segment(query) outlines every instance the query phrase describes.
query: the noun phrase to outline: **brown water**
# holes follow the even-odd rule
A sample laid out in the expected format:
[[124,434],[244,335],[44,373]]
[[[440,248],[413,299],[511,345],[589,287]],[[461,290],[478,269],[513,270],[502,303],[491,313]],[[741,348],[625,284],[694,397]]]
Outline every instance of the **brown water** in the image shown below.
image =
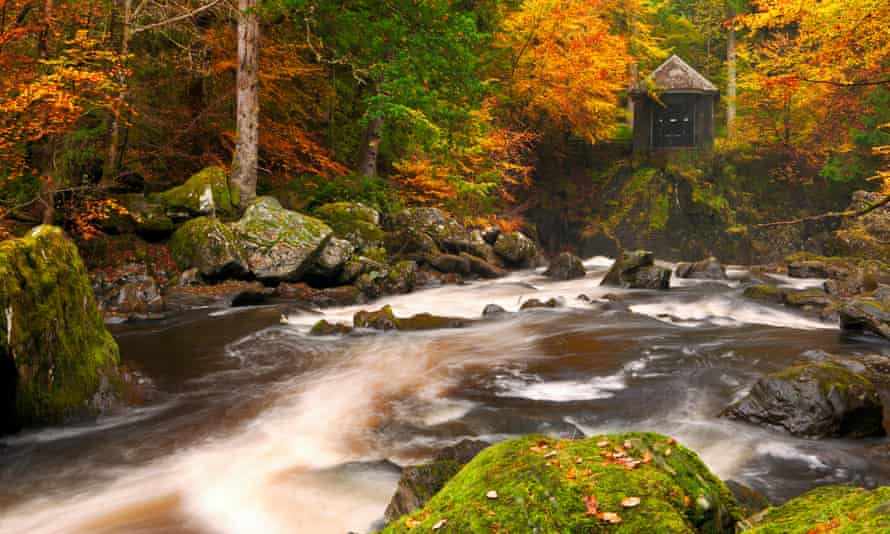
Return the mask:
[[[682,281],[669,293],[625,292],[632,311],[606,311],[573,299],[579,293],[602,297],[598,283],[608,262],[598,257],[587,263],[592,272],[581,281],[551,282],[534,273],[521,273],[504,280],[440,288],[388,299],[399,315],[427,312],[476,318],[486,304],[494,302],[515,311],[525,298],[567,297],[567,308],[522,313],[461,329],[416,333],[364,333],[338,338],[312,338],[305,334],[320,315],[293,313],[281,324],[283,308],[273,306],[234,310],[198,310],[167,321],[113,327],[125,361],[141,369],[161,391],[158,401],[86,424],[32,431],[6,439],[0,449],[0,532],[58,533],[285,533],[365,532],[381,517],[399,475],[393,464],[424,460],[434,449],[470,437],[493,441],[531,432],[573,437],[616,430],[656,430],[676,437],[696,450],[719,476],[740,480],[776,499],[786,499],[815,486],[829,483],[890,484],[890,459],[878,453],[887,440],[804,440],[715,417],[722,407],[744,393],[760,374],[779,369],[817,349],[842,354],[890,352],[887,345],[868,338],[843,336],[837,327],[797,313],[743,301],[737,283],[718,284]],[[325,311],[328,320],[349,320],[358,307]]]

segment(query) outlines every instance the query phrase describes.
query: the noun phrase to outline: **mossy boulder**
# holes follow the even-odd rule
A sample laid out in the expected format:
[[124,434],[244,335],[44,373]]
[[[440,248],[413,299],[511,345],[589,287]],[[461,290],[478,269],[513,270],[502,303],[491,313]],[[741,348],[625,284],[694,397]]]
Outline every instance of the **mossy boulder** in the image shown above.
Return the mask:
[[172,256],[181,270],[196,268],[201,275],[211,279],[215,279],[244,276],[249,271],[246,254],[237,236],[231,227],[214,218],[208,217],[198,217],[183,224],[173,235],[168,244]]
[[251,272],[259,279],[267,281],[294,281],[299,279],[310,267],[333,235],[332,229],[320,220],[299,213],[284,209],[276,199],[269,197],[260,197],[249,206],[240,220],[233,227],[241,246],[245,251]]
[[320,320],[310,329],[310,335],[315,336],[326,336],[343,335],[351,333],[353,331],[353,327],[342,323],[332,323],[325,320]]
[[823,308],[834,304],[834,300],[824,291],[818,288],[808,288],[810,289],[790,290],[786,291],[784,297],[785,304],[790,307],[801,308]]
[[890,311],[883,302],[872,299],[853,299],[841,306],[839,310],[841,326],[844,330],[869,332],[890,340]]
[[449,328],[459,328],[466,325],[467,321],[461,318],[436,316],[426,313],[419,314],[405,318],[400,318],[395,315],[390,305],[388,305],[376,311],[361,311],[356,313],[353,320],[355,328],[367,328],[386,331],[392,330],[415,331]]
[[471,266],[469,261],[465,256],[450,254],[442,254],[428,258],[427,263],[436,270],[445,273],[455,273],[464,276],[469,275],[471,271]]
[[494,251],[496,255],[512,266],[517,267],[531,267],[538,254],[538,249],[534,242],[523,234],[519,232],[508,232],[500,235],[494,245]]
[[384,233],[380,226],[380,214],[374,209],[361,203],[343,202],[324,204],[314,210],[315,216],[327,223],[333,230],[337,238],[347,240],[360,249],[364,249],[379,246],[384,240]]
[[625,251],[614,263],[599,285],[621,287],[631,289],[649,289],[666,290],[670,288],[671,269],[654,265],[654,255],[651,251],[641,250]]
[[329,284],[337,283],[345,265],[350,260],[356,247],[349,241],[343,239],[331,238],[321,250],[308,272],[312,276],[320,278],[325,282]]
[[580,258],[568,252],[564,252],[555,257],[551,262],[544,274],[549,277],[558,280],[568,280],[584,278],[586,274],[586,270]]
[[352,283],[362,275],[376,271],[379,272],[385,272],[388,267],[384,264],[373,260],[364,256],[353,256],[350,260],[345,263],[338,278],[338,283],[343,284],[348,284]]
[[163,204],[158,198],[148,198],[140,193],[119,195],[116,199],[126,211],[122,213],[112,210],[108,218],[99,221],[98,226],[105,232],[111,234],[117,234],[136,233],[148,239],[160,239],[168,236],[177,228],[172,218],[167,215]]
[[721,264],[717,258],[712,256],[694,263],[679,263],[676,268],[676,274],[678,278],[689,279],[724,280],[727,278],[725,267]]
[[492,279],[504,277],[508,274],[506,270],[496,265],[485,259],[463,252],[460,256],[467,260],[469,267],[471,273],[481,278],[488,279]]
[[882,487],[871,490],[856,487],[838,486],[825,486],[806,493],[780,506],[770,508],[746,521],[744,532],[751,534],[808,534],[818,532],[829,532],[833,534],[857,534],[890,532],[890,487]]
[[[445,520],[438,532],[459,533],[528,532],[704,533],[732,532],[740,514],[733,496],[723,483],[715,477],[692,451],[661,435],[650,433],[628,433],[573,440],[562,440],[533,435],[500,443],[484,450],[458,472],[424,507],[390,524],[384,532],[399,533],[413,531],[430,532],[435,524]],[[626,498],[640,499],[636,505],[621,505]],[[620,522],[608,522],[609,517],[620,518]],[[604,517],[600,513],[617,514]]]
[[237,190],[230,190],[228,183],[228,171],[222,167],[208,167],[191,177],[183,184],[158,194],[157,197],[164,205],[167,215],[174,219],[183,220],[202,215],[216,215],[222,217],[234,217],[237,213],[237,207],[239,203]]
[[875,387],[868,379],[842,366],[829,362],[817,362],[797,366],[760,378],[747,396],[727,408],[722,415],[730,418],[783,429],[793,435],[808,437],[854,437],[881,436],[885,434],[882,424],[883,418],[883,405]]
[[383,271],[371,271],[360,276],[356,282],[356,286],[369,298],[377,298],[384,295],[406,294],[412,292],[417,284],[418,271],[416,262],[407,260],[399,262]]
[[386,233],[384,237],[384,245],[386,250],[390,255],[399,256],[403,256],[415,254],[437,254],[441,253],[440,249],[433,238],[424,232],[420,230],[412,228],[406,228]]
[[787,290],[779,287],[765,284],[758,285],[752,286],[746,288],[743,293],[743,297],[753,300],[764,302],[780,304],[784,302]]
[[117,367],[119,356],[117,344],[103,324],[86,270],[74,244],[57,227],[39,226],[20,239],[10,239],[0,242],[0,433],[12,431],[22,426],[58,421],[97,410],[99,401],[118,383]]
[[438,247],[450,252],[466,251],[470,241],[470,233],[464,226],[438,208],[419,207],[405,209],[393,215],[389,222],[392,229],[397,231],[404,229],[421,232],[427,235],[435,242]]

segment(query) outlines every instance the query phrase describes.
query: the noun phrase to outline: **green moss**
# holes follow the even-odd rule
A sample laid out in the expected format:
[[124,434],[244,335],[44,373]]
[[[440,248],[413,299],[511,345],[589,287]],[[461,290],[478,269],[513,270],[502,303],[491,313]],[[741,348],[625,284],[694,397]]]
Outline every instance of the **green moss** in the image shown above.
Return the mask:
[[776,286],[767,285],[763,284],[749,287],[745,289],[743,295],[747,298],[760,301],[778,303],[784,302],[787,291]]
[[198,268],[202,275],[210,277],[225,276],[238,276],[244,274],[247,270],[246,254],[239,244],[235,232],[227,225],[214,218],[208,217],[200,217],[187,221],[174,233],[169,242],[169,251],[180,269]]
[[354,327],[359,328],[371,328],[381,330],[388,330],[417,331],[447,328],[455,328],[465,326],[466,321],[460,318],[436,316],[426,313],[419,314],[405,318],[400,318],[395,315],[391,307],[388,305],[376,311],[361,311],[356,313],[354,317]]
[[380,243],[384,240],[384,231],[378,226],[379,220],[379,214],[373,209],[360,203],[339,202],[322,205],[313,212],[316,216],[330,225],[337,237],[348,240],[362,248],[373,247]]
[[[630,433],[575,440],[558,440],[535,435],[504,442],[486,449],[460,471],[424,508],[394,522],[383,532],[392,533],[408,532],[408,523],[416,522],[415,531],[429,532],[439,520],[448,520],[439,532],[460,533],[518,532],[582,532],[659,533],[730,532],[740,515],[734,498],[724,484],[707,469],[693,452],[660,435],[649,433]],[[621,524],[611,524],[586,513],[585,500],[587,496],[596,496],[598,511],[619,513]],[[625,509],[620,502],[627,497],[640,497],[640,506]],[[651,460],[628,470],[624,462],[626,457]],[[608,458],[617,451],[621,451],[623,458]],[[494,490],[498,498],[490,499],[485,495]]]
[[204,215],[215,214],[222,217],[234,217],[237,213],[239,198],[236,188],[230,189],[228,185],[228,171],[222,167],[208,167],[193,176],[183,184],[159,194],[158,198],[162,201],[167,211],[173,217],[188,218],[198,215]]
[[841,366],[830,362],[815,362],[791,367],[771,376],[790,381],[813,380],[819,381],[826,396],[834,389],[844,393],[851,387],[855,387],[857,392],[863,392],[867,395],[873,395],[877,401],[877,394],[874,386],[868,379]]
[[871,490],[861,488],[838,486],[828,486],[813,490],[778,507],[770,508],[746,522],[751,527],[744,532],[752,534],[807,534],[811,532],[829,532],[833,534],[876,533],[890,531],[890,487],[883,487]]
[[86,270],[73,243],[66,238],[59,228],[41,225],[22,238],[0,242],[0,353],[11,360],[18,376],[15,400],[15,419],[22,425],[59,421],[67,416],[88,410],[89,401],[100,386],[103,377],[111,379],[115,376],[119,357],[117,344],[106,329],[96,304]]
[[323,336],[344,335],[352,332],[353,328],[346,324],[338,323],[331,323],[325,320],[320,320],[310,329],[310,335],[315,336]]

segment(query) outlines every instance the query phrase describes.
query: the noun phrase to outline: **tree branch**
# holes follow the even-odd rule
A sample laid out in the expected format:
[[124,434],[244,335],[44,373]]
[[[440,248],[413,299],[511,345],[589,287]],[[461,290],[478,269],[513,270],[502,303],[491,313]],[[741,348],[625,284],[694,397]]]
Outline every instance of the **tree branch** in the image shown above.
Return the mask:
[[189,19],[200,13],[209,9],[218,4],[221,0],[212,0],[211,2],[184,14],[151,24],[144,26],[133,28],[132,32],[134,35],[146,31],[169,25],[180,21]]
[[847,87],[870,86],[890,84],[890,78],[881,80],[876,80],[856,82],[841,82],[830,80],[817,80],[798,77],[799,80],[807,83],[824,84],[842,87]]
[[850,210],[831,212],[822,214],[803,217],[796,219],[790,220],[756,224],[752,226],[759,228],[798,224],[808,222],[835,218],[850,217],[858,217],[863,216],[883,206],[890,204],[890,195],[887,195],[878,201],[868,205],[863,208],[856,210]]

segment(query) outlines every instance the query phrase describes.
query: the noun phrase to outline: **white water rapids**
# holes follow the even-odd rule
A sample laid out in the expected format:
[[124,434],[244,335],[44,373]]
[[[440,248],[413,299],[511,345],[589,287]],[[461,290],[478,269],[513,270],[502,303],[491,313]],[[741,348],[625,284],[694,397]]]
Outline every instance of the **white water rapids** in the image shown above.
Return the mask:
[[[25,488],[6,488],[13,497],[0,501],[0,533],[200,532],[223,533],[327,533],[366,532],[382,515],[399,475],[372,462],[388,458],[400,463],[423,460],[432,449],[469,437],[496,440],[527,431],[594,434],[611,430],[648,429],[672,434],[697,450],[712,469],[723,477],[766,478],[771,465],[790,462],[823,478],[844,478],[840,463],[857,468],[848,444],[817,445],[715,418],[715,406],[743,393],[756,376],[745,362],[760,362],[758,354],[774,340],[803,337],[801,350],[837,336],[837,326],[802,314],[741,300],[739,282],[727,282],[710,291],[697,291],[700,282],[680,281],[670,293],[630,292],[597,286],[611,260],[593,257],[586,280],[552,282],[533,272],[517,273],[505,279],[426,290],[364,306],[324,310],[324,314],[290,313],[285,324],[268,326],[228,344],[224,353],[210,356],[234,361],[234,367],[191,383],[200,384],[225,376],[264,376],[265,384],[247,409],[236,402],[211,416],[230,422],[206,434],[167,429],[154,411],[175,410],[177,399],[90,425],[29,432],[5,441],[12,450],[74,439],[121,424],[140,429],[138,445],[114,436],[135,450],[152,450],[152,440],[167,442],[175,432],[175,445],[158,446],[158,453],[131,460],[92,458],[84,468],[76,454],[69,460],[96,477],[52,483],[67,467],[64,458],[35,476],[47,490],[32,494]],[[538,310],[475,324],[464,329],[414,333],[369,333],[336,338],[309,338],[308,330],[319,318],[350,323],[355,311],[391,304],[399,317],[423,312],[477,319],[486,304],[497,303],[512,313],[528,298],[544,299],[562,297],[567,306],[556,310]],[[630,295],[630,312],[601,312],[575,297],[583,293],[595,300],[610,292]],[[4,485],[30,469],[26,462],[5,468]],[[743,358],[736,353],[762,327],[769,328]],[[212,330],[220,318],[207,316],[201,327]],[[233,393],[250,386],[240,382],[228,385]],[[248,309],[231,312],[229,319],[254,312]],[[692,375],[677,376],[679,368],[695,369]],[[802,351],[790,347],[786,360]],[[312,365],[299,364],[311,354]]]

